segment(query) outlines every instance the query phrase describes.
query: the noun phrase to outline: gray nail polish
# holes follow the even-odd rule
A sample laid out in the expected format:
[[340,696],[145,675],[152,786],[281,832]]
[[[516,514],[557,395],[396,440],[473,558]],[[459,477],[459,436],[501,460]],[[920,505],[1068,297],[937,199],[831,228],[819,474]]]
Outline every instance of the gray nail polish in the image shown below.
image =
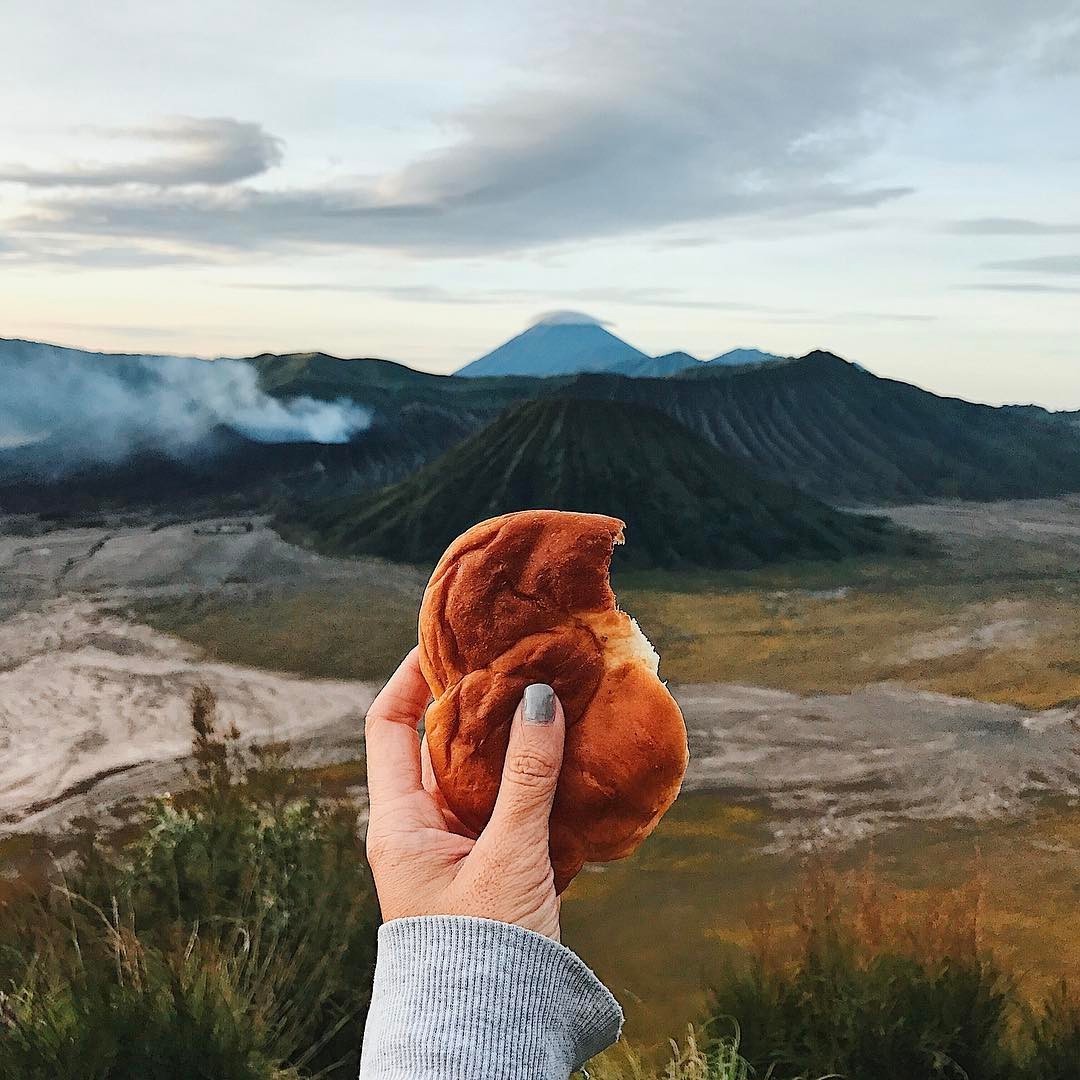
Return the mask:
[[525,723],[545,725],[553,723],[555,713],[555,695],[552,687],[546,684],[539,683],[526,686],[523,697],[523,719]]

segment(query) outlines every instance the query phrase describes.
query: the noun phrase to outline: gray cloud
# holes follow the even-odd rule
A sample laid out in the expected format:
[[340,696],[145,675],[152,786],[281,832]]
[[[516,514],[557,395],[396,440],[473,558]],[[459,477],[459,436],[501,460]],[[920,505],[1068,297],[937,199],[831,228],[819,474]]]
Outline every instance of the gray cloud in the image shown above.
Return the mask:
[[534,327],[544,325],[585,325],[608,326],[614,325],[609,321],[601,319],[583,312],[564,309],[544,312],[537,316],[530,325]]
[[972,291],[989,291],[1011,293],[1052,294],[1075,294],[1080,293],[1080,286],[1064,286],[1049,284],[1008,282],[1010,283],[973,283],[954,286],[958,289]]
[[869,311],[838,312],[838,318],[854,321],[866,321],[870,322],[881,321],[908,322],[932,322],[937,320],[937,316],[928,314]]
[[36,187],[61,187],[94,188],[136,183],[166,187],[191,184],[224,185],[262,174],[282,160],[282,141],[265,131],[259,124],[228,118],[205,118],[177,117],[156,126],[104,129],[105,136],[133,138],[163,144],[171,150],[160,156],[122,164],[73,165],[57,170],[21,165],[0,165],[0,182],[14,182]]
[[77,247],[73,248],[32,242],[17,246],[0,243],[0,260],[12,264],[25,263],[75,269],[137,269],[168,265],[206,265],[210,256],[163,250],[138,245],[120,245]]
[[986,217],[982,218],[958,220],[949,224],[949,231],[960,234],[973,235],[1063,235],[1080,233],[1080,223],[1051,223],[1022,218],[1000,217]]
[[286,247],[343,246],[390,247],[428,255],[473,254],[530,247],[664,225],[674,218],[763,214],[803,216],[839,209],[870,207],[910,192],[908,188],[880,188],[848,192],[839,185],[821,183],[812,190],[764,192],[713,191],[708,201],[680,202],[680,195],[668,185],[669,206],[643,208],[635,221],[635,208],[607,206],[602,199],[542,209],[527,192],[519,199],[497,199],[490,204],[473,197],[453,204],[416,202],[406,205],[379,205],[370,194],[344,190],[266,192],[253,190],[130,192],[53,199],[15,222],[15,227],[29,233],[59,233],[176,241],[229,250],[257,250]]
[[1058,21],[1076,13],[1076,0],[956,0],[946,5],[900,5],[841,0],[825,5],[793,5],[787,0],[719,6],[709,0],[676,0],[660,8],[651,0],[601,0],[584,10],[553,3],[545,26],[562,25],[563,38],[522,62],[535,77],[446,120],[454,136],[447,146],[374,180],[274,191],[245,186],[193,189],[73,191],[46,197],[18,224],[24,230],[181,241],[211,248],[276,250],[336,245],[383,247],[434,255],[496,252],[748,216],[785,220],[843,210],[872,209],[909,193],[909,186],[855,180],[857,165],[878,146],[892,116],[954,84],[969,88],[1014,62],[1040,67],[1040,45],[1052,40]]
[[283,292],[319,292],[373,295],[416,303],[482,305],[514,304],[552,302],[590,305],[608,303],[641,307],[734,312],[780,318],[788,322],[829,323],[835,321],[869,321],[930,322],[938,319],[935,314],[871,311],[839,311],[823,312],[816,310],[687,296],[683,290],[660,287],[594,287],[558,292],[530,289],[502,289],[455,292],[438,286],[358,284],[331,282],[250,282],[235,284],[234,288]]
[[1070,255],[1060,254],[1029,258],[998,261],[985,263],[984,268],[995,270],[1053,274],[1080,274],[1080,255]]
[[528,302],[613,303],[645,307],[761,312],[765,313],[798,310],[735,301],[689,297],[683,290],[663,287],[592,287],[560,292],[532,289],[492,289],[457,292],[437,286],[419,285],[354,284],[335,282],[254,282],[234,284],[234,288],[269,291],[347,293],[371,295],[417,303],[476,305],[519,304]]

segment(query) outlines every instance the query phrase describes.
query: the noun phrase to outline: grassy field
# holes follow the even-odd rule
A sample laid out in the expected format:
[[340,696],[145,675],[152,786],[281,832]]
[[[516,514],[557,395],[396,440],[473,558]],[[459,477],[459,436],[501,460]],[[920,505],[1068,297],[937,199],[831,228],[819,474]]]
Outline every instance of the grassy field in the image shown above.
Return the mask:
[[[1002,544],[988,544],[937,557],[806,564],[742,573],[623,573],[614,582],[622,606],[634,614],[662,656],[661,675],[675,683],[733,682],[773,687],[803,693],[841,691],[887,679],[938,692],[1040,709],[1080,701],[1080,575],[1066,560]],[[156,627],[190,640],[218,660],[318,677],[383,679],[414,642],[420,587],[344,587],[337,588],[236,590],[140,603],[133,613]]]
[[[713,794],[683,795],[650,840],[630,860],[585,870],[566,893],[563,910],[564,941],[582,952],[625,1005],[629,1040],[663,1055],[667,1038],[681,1035],[688,1016],[702,1016],[709,988],[742,964],[764,932],[789,938],[807,857],[760,854],[764,815],[753,808],[729,805]],[[1029,819],[967,827],[930,823],[905,827],[829,858],[828,865],[853,892],[871,875],[889,910],[922,914],[927,922],[943,918],[949,902],[962,895],[977,906],[981,942],[1017,980],[1023,998],[1039,1001],[1062,976],[1080,984],[1080,943],[1075,932],[1080,913],[1080,808],[1062,803],[1045,805]]]
[[159,629],[189,640],[204,649],[210,657],[231,663],[327,678],[384,680],[416,642],[420,592],[367,586],[348,588],[320,587],[298,591],[269,589],[228,593],[192,594],[185,598],[147,601],[135,607],[137,617]]
[[664,660],[663,674],[675,683],[713,681],[761,685],[803,693],[844,691],[873,682],[893,680],[936,692],[1037,708],[1080,702],[1080,596],[1069,593],[1002,590],[988,595],[966,583],[901,591],[870,585],[837,584],[825,589],[714,588],[689,592],[682,582],[674,582],[622,590],[621,600],[646,629]]

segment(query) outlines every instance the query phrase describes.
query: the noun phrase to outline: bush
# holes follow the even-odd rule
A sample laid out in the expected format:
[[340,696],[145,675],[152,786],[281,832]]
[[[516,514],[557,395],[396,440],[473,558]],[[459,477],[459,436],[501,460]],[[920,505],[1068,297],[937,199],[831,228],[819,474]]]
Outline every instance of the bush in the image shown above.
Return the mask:
[[237,732],[217,732],[214,700],[208,690],[197,690],[192,701],[195,759],[192,790],[175,800],[167,796],[153,802],[139,837],[114,852],[89,837],[73,868],[57,875],[49,891],[10,903],[0,938],[0,979],[9,987],[0,1012],[0,1075],[7,1080],[125,1080],[188,1077],[211,1080],[284,1080],[295,1077],[355,1077],[374,963],[375,908],[368,875],[355,839],[355,808],[325,806],[304,795],[295,774],[284,765],[286,746],[242,752]]
[[962,891],[944,896],[930,909],[915,915],[897,910],[883,911],[879,892],[864,880],[852,910],[843,904],[836,882],[820,864],[813,864],[795,910],[794,956],[783,960],[768,951],[770,936],[765,923],[758,928],[759,952],[751,969],[712,991],[712,1009],[741,1017],[744,1055],[760,1073],[771,1067],[778,1076],[836,1074],[854,1080],[906,1080],[936,1077],[977,1078],[985,1080],[1017,1075],[1006,1047],[1013,996],[1006,980],[979,947],[977,897]]
[[1029,1051],[1025,1064],[1024,1077],[1028,1080],[1074,1080],[1080,1070],[1080,1005],[1067,983],[1062,982],[1047,999],[1041,1013],[1033,1020]]
[[686,1042],[683,1046],[672,1040],[670,1044],[672,1057],[661,1073],[648,1066],[639,1053],[623,1043],[589,1065],[589,1076],[594,1080],[752,1080],[754,1072],[740,1053],[740,1032],[736,1024],[733,1033],[719,1035],[707,1040],[708,1048],[704,1047],[702,1033],[691,1026],[688,1030]]

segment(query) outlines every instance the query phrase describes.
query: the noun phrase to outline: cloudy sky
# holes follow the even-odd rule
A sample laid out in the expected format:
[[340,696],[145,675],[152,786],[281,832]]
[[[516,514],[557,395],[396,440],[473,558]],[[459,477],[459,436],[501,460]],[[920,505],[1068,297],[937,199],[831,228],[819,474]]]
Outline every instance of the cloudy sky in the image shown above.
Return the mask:
[[685,349],[703,357],[742,345],[788,354],[826,347],[879,372],[973,399],[1080,406],[1080,0],[828,0],[701,0],[391,3],[380,0],[191,0],[181,5],[0,0],[4,54],[0,74],[0,333],[93,348],[215,355],[305,349],[389,357],[435,371],[453,371],[551,308],[583,309],[647,352]]

